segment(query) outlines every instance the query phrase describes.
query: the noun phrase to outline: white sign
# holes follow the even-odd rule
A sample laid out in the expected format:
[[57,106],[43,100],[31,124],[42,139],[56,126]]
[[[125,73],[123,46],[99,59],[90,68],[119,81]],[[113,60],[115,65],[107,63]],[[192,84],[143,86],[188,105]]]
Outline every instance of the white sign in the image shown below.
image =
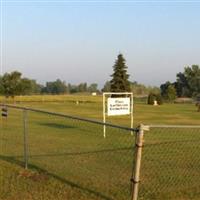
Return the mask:
[[108,98],[107,101],[107,112],[108,116],[121,115],[126,115],[130,114],[130,98]]

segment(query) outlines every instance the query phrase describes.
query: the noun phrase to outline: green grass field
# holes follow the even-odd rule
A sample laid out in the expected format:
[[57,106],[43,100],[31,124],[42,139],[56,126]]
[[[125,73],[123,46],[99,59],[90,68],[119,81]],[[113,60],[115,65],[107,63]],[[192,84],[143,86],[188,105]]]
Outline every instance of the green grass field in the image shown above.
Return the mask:
[[[29,154],[29,170],[23,170],[23,129],[22,112],[10,108],[8,120],[1,119],[0,127],[1,149],[0,169],[1,175],[0,199],[5,199],[9,200],[18,199],[30,200],[35,199],[55,199],[84,200],[89,199],[121,200],[130,199],[130,182],[134,152],[134,138],[128,131],[112,128],[107,128],[107,139],[103,138],[102,126],[69,119],[58,118],[48,115],[28,112]],[[199,156],[200,148],[200,129],[173,129],[153,128],[151,131],[145,134],[145,147],[143,151],[142,168],[141,170],[140,199],[161,199],[165,200],[170,199],[182,200],[195,199],[200,199],[200,189],[199,176],[200,160]],[[102,121],[102,98],[98,96],[94,97],[84,96],[37,96],[33,97],[16,97],[22,99],[20,105],[30,107],[98,120]],[[193,104],[166,104],[156,107],[150,106],[136,100],[134,107],[134,127],[141,123],[148,124],[160,124],[199,125],[200,115]],[[130,120],[128,116],[122,117],[116,117],[108,118],[107,121],[118,125],[130,126]],[[79,101],[78,106],[75,101]]]

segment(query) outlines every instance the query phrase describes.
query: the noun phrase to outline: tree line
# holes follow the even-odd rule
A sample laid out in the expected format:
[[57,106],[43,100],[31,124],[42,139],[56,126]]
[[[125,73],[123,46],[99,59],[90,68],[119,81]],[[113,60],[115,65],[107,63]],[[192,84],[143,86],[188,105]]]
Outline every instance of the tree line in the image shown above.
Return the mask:
[[159,103],[157,104],[162,104],[163,100],[165,101],[172,102],[178,97],[183,98],[187,97],[188,98],[192,98],[197,100],[200,99],[200,67],[197,65],[192,65],[191,67],[189,66],[185,67],[183,72],[181,72],[177,73],[176,77],[177,77],[175,82],[166,81],[163,85],[162,83],[160,87],[160,92],[154,93],[153,92],[149,93],[148,98],[148,104],[154,104],[155,99]]
[[[23,95],[44,94],[69,94],[80,93],[105,92],[110,92],[111,90],[111,85],[110,80],[106,82],[101,90],[98,88],[98,84],[94,83],[88,85],[85,81],[85,83],[76,84],[69,84],[71,83],[66,84],[66,82],[59,79],[52,81],[47,82],[43,85],[44,84],[38,84],[36,80],[30,79],[22,76],[22,72],[14,71],[10,73],[6,73],[2,76],[0,76],[0,95],[3,95],[7,97],[13,97],[17,95]],[[158,92],[159,88],[158,87],[154,87],[146,86],[142,84],[140,84],[135,81],[136,82],[130,82],[130,91],[131,91],[135,94],[143,96],[147,95],[150,91],[154,92]]]
[[75,85],[70,83],[66,84],[66,82],[59,79],[55,80],[56,81],[47,82],[43,85],[38,83],[34,80],[23,77],[21,72],[15,71],[10,73],[6,73],[2,76],[0,76],[0,95],[4,95],[7,97],[13,97],[17,95],[21,95],[44,94],[69,94],[85,92],[90,92],[88,93],[97,92],[128,92],[132,91],[134,94],[143,96],[148,94],[151,91],[158,92],[160,88],[156,87],[148,87],[142,84],[137,83],[136,81],[132,82],[128,80],[129,76],[127,73],[127,67],[125,63],[125,60],[122,54],[119,54],[117,58],[113,67],[113,74],[111,75],[112,79],[106,82],[104,86],[101,90],[98,89],[98,85],[95,83],[89,84],[88,86],[86,82]]
[[65,94],[69,93],[88,92],[98,92],[98,86],[95,82],[89,85],[86,84],[88,83],[81,83],[76,85],[70,84],[66,84],[66,82],[59,79],[58,79],[54,81],[46,82],[45,85],[40,84],[35,80],[30,79],[22,76],[22,73],[21,73],[17,71],[14,71],[10,73],[6,73],[2,76],[0,76],[0,95],[3,95],[7,97],[13,97],[17,95],[22,95],[43,94]]
[[185,97],[196,98],[200,97],[200,68],[198,65],[194,65],[185,67],[183,72],[181,72],[177,73],[177,77],[176,81],[172,83],[168,81],[163,84],[161,84],[160,88],[148,88],[136,82],[130,82],[129,79],[129,75],[127,72],[127,68],[128,68],[125,63],[125,60],[122,54],[119,54],[117,58],[113,67],[113,73],[111,76],[112,78],[110,82],[107,82],[107,86],[105,88],[109,88],[110,85],[110,91],[115,92],[125,92],[132,91],[133,93],[133,88],[134,88],[138,89],[134,91],[134,93],[140,91],[145,91],[149,92],[148,98],[148,102],[152,103],[155,99],[156,100],[160,103],[164,100],[168,101],[172,101],[176,99],[178,97]]
[[188,66],[184,68],[184,71],[182,72],[177,73],[176,77],[177,77],[176,81],[172,83],[173,82],[168,81],[163,84],[160,87],[162,97],[169,100],[173,100],[177,97],[184,97],[195,98],[200,97],[200,67],[197,65],[193,65],[190,67]]
[[45,94],[70,94],[84,92],[90,92],[88,93],[97,92],[132,92],[136,95],[149,95],[150,102],[153,102],[153,100],[158,100],[160,103],[163,100],[172,101],[177,97],[196,97],[200,96],[200,69],[198,65],[193,65],[190,67],[185,67],[183,72],[177,73],[177,77],[176,81],[172,83],[169,81],[166,82],[159,87],[150,87],[140,84],[135,81],[129,81],[129,75],[127,72],[128,67],[126,65],[126,61],[122,54],[119,54],[113,66],[113,74],[111,74],[111,80],[106,82],[104,86],[101,90],[98,89],[98,85],[95,83],[88,85],[86,82],[75,85],[76,84],[66,84],[66,82],[59,79],[55,80],[56,81],[47,82],[43,85],[38,83],[34,80],[23,77],[20,72],[16,71],[10,73],[6,73],[2,76],[0,76],[0,94],[9,97],[9,96],[13,97],[17,95]]

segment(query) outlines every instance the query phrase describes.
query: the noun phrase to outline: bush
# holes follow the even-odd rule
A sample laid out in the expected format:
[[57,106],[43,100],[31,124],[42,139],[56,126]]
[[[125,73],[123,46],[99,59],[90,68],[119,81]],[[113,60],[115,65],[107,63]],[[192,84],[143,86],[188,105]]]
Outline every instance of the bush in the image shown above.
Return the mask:
[[156,98],[155,94],[151,93],[148,95],[148,103],[149,105],[153,105],[155,100],[156,100]]
[[160,94],[150,93],[148,96],[148,102],[146,102],[150,105],[154,105],[154,101],[157,101],[158,105],[159,105],[163,104],[163,100],[161,95]]
[[163,103],[163,99],[161,95],[162,94],[157,94],[156,97],[157,103],[160,105],[164,104]]

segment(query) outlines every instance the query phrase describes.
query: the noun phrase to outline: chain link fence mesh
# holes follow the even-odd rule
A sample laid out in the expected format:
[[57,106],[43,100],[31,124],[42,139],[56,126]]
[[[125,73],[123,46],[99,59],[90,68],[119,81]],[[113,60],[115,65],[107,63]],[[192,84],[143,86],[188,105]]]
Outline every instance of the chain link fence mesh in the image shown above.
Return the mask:
[[151,127],[149,132],[145,132],[143,152],[142,153],[142,159],[140,183],[139,194],[139,199],[142,200],[152,199],[153,200],[188,200],[192,199],[195,200],[200,199],[200,131],[200,127],[194,126],[186,127],[182,126],[172,127]]
[[[135,154],[137,150],[135,147],[135,133],[131,134],[130,130],[115,127],[107,126],[106,133],[106,138],[103,137],[103,124],[99,123],[92,123],[81,120],[57,116],[46,113],[27,111],[27,123],[28,159],[28,170],[23,170],[25,165],[24,152],[24,120],[23,110],[9,108],[8,118],[1,118],[0,125],[0,139],[1,143],[0,164],[0,179],[1,183],[0,192],[0,199],[53,200],[53,199],[86,200],[124,200],[131,199],[131,194],[133,186],[130,181],[133,175],[135,164]],[[144,133],[144,146],[142,150],[142,159],[140,172],[139,195],[138,200],[198,200],[200,197],[200,159],[199,155],[200,149],[200,127],[196,126],[190,126],[186,127],[182,126],[151,126],[149,131]]]
[[134,133],[132,136],[130,130],[107,126],[106,134],[106,138],[103,137],[103,124],[91,123],[85,121],[61,117],[45,113],[27,111],[27,121],[28,161],[28,170],[22,170],[24,166],[24,138],[23,115],[23,110],[9,108],[9,113],[7,118],[1,118],[1,157],[0,161],[1,175],[0,199],[34,199],[68,199],[73,200],[78,199],[82,200],[87,199],[126,200],[131,198],[131,185],[130,180],[132,173],[135,144]]

